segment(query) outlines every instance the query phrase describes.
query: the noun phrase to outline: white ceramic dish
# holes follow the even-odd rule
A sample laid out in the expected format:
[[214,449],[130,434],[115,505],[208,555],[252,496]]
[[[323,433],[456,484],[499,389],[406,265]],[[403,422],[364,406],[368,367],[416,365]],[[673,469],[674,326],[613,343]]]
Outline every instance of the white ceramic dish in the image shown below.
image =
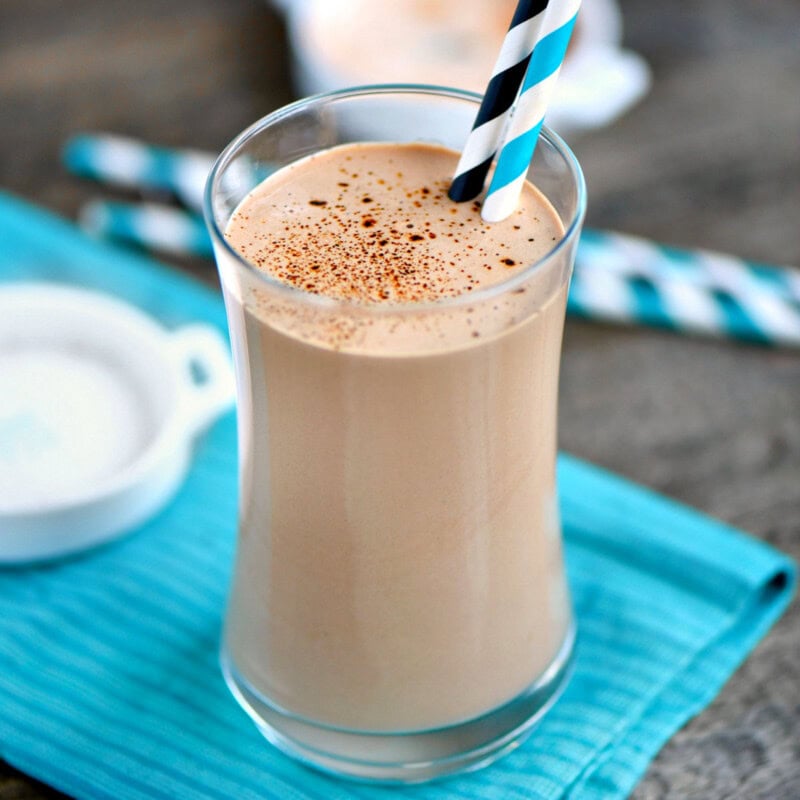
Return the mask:
[[0,286],[0,563],[17,563],[64,556],[130,532],[158,511],[176,492],[187,472],[193,439],[234,402],[234,382],[227,345],[216,330],[206,325],[190,325],[171,332],[137,309],[109,296],[86,290],[45,283],[23,283]]

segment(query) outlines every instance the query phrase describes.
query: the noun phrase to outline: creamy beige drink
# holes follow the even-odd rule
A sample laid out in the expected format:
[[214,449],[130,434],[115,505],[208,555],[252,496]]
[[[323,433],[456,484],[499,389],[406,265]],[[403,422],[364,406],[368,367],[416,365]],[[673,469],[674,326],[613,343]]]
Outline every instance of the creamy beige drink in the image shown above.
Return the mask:
[[[225,290],[240,379],[241,510],[237,563],[226,627],[226,648],[241,677],[272,705],[317,723],[361,731],[417,731],[451,725],[482,715],[520,695],[551,665],[570,632],[571,616],[564,578],[554,476],[558,368],[569,265],[554,265],[522,280],[521,272],[549,252],[563,236],[563,226],[547,200],[528,184],[517,212],[501,224],[484,225],[477,203],[454,204],[445,196],[458,154],[433,145],[361,144],[326,150],[277,172],[239,204],[224,235],[231,246],[265,274],[312,297],[309,309],[298,308],[294,293],[248,285]],[[462,302],[472,292],[475,306]]]

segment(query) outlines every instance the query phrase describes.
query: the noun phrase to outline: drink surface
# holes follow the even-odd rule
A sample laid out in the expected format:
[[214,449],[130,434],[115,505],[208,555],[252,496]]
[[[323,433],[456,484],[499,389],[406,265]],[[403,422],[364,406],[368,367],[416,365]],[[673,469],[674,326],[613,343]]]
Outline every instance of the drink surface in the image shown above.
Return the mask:
[[368,143],[333,148],[284,168],[258,187],[241,205],[227,227],[226,238],[248,261],[285,283],[308,292],[346,300],[375,303],[425,302],[453,297],[502,282],[546,255],[563,234],[562,224],[546,199],[528,183],[515,214],[501,223],[489,225],[480,218],[480,201],[457,204],[448,199],[447,190],[459,156],[451,150],[436,145]]
[[[227,241],[261,270],[305,292],[351,301],[337,308],[335,321],[293,327],[295,298],[271,297],[268,284],[226,292],[239,381],[241,500],[237,562],[226,625],[226,645],[239,674],[272,705],[305,719],[356,731],[420,731],[451,725],[479,716],[520,695],[548,669],[568,634],[572,618],[564,574],[554,476],[558,371],[568,269],[547,293],[512,282],[529,264],[551,250],[563,227],[546,199],[529,185],[518,213],[500,225],[484,225],[477,204],[453,204],[445,194],[458,154],[432,145],[367,145],[335,148],[276,173],[247,197],[228,224]],[[368,347],[352,348],[352,327],[342,334],[343,319],[364,309],[408,307],[439,299],[423,317],[395,315]],[[508,293],[453,311],[449,298],[473,295],[508,279],[515,287]],[[426,337],[457,333],[443,350],[428,349]],[[493,316],[502,318],[502,328],[483,336]],[[526,314],[521,299],[540,295]],[[382,326],[368,315],[363,329]]]

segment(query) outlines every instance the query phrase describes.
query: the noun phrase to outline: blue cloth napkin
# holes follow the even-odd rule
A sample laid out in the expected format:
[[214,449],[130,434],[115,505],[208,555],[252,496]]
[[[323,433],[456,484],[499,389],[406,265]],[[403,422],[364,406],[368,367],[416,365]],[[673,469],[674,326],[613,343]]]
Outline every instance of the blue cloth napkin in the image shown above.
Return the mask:
[[[235,422],[229,414],[200,442],[188,480],[172,505],[131,537],[79,557],[43,566],[0,570],[0,755],[15,766],[77,798],[175,798],[325,800],[413,798],[492,800],[625,797],[669,736],[707,704],[787,605],[795,583],[794,565],[784,556],[736,531],[569,456],[560,457],[559,476],[569,575],[579,626],[576,672],[566,692],[527,743],[486,770],[418,787],[388,789],[344,782],[318,774],[289,760],[268,745],[226,691],[217,664],[218,637],[235,536],[236,494]],[[198,319],[225,328],[220,295],[158,264],[91,240],[64,222],[0,193],[0,282],[44,278],[116,292],[172,325]]]

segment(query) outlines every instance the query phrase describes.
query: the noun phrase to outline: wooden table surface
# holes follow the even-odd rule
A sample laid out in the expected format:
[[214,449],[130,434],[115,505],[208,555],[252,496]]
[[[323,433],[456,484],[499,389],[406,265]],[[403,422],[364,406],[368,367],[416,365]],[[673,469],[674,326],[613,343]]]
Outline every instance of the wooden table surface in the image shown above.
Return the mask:
[[[613,126],[571,141],[586,171],[590,197],[588,223],[684,246],[703,246],[766,262],[800,264],[800,1],[709,0],[660,4],[645,0],[622,0],[627,45],[642,54],[653,68],[654,86],[644,101]],[[0,7],[0,186],[70,217],[102,188],[67,176],[58,161],[64,139],[76,132],[107,130],[169,145],[219,149],[247,123],[293,98],[283,26],[278,16],[258,0],[74,0],[64,4],[43,0],[2,0]],[[744,529],[796,557],[800,556],[800,353],[701,340],[641,329],[623,329],[569,320],[564,351],[560,428],[561,446]],[[796,800],[800,795],[800,612],[796,601],[707,710],[678,733],[661,752],[632,796],[638,800]],[[61,796],[0,763],[0,799]],[[216,279],[209,262],[191,261],[180,264],[212,282]]]

